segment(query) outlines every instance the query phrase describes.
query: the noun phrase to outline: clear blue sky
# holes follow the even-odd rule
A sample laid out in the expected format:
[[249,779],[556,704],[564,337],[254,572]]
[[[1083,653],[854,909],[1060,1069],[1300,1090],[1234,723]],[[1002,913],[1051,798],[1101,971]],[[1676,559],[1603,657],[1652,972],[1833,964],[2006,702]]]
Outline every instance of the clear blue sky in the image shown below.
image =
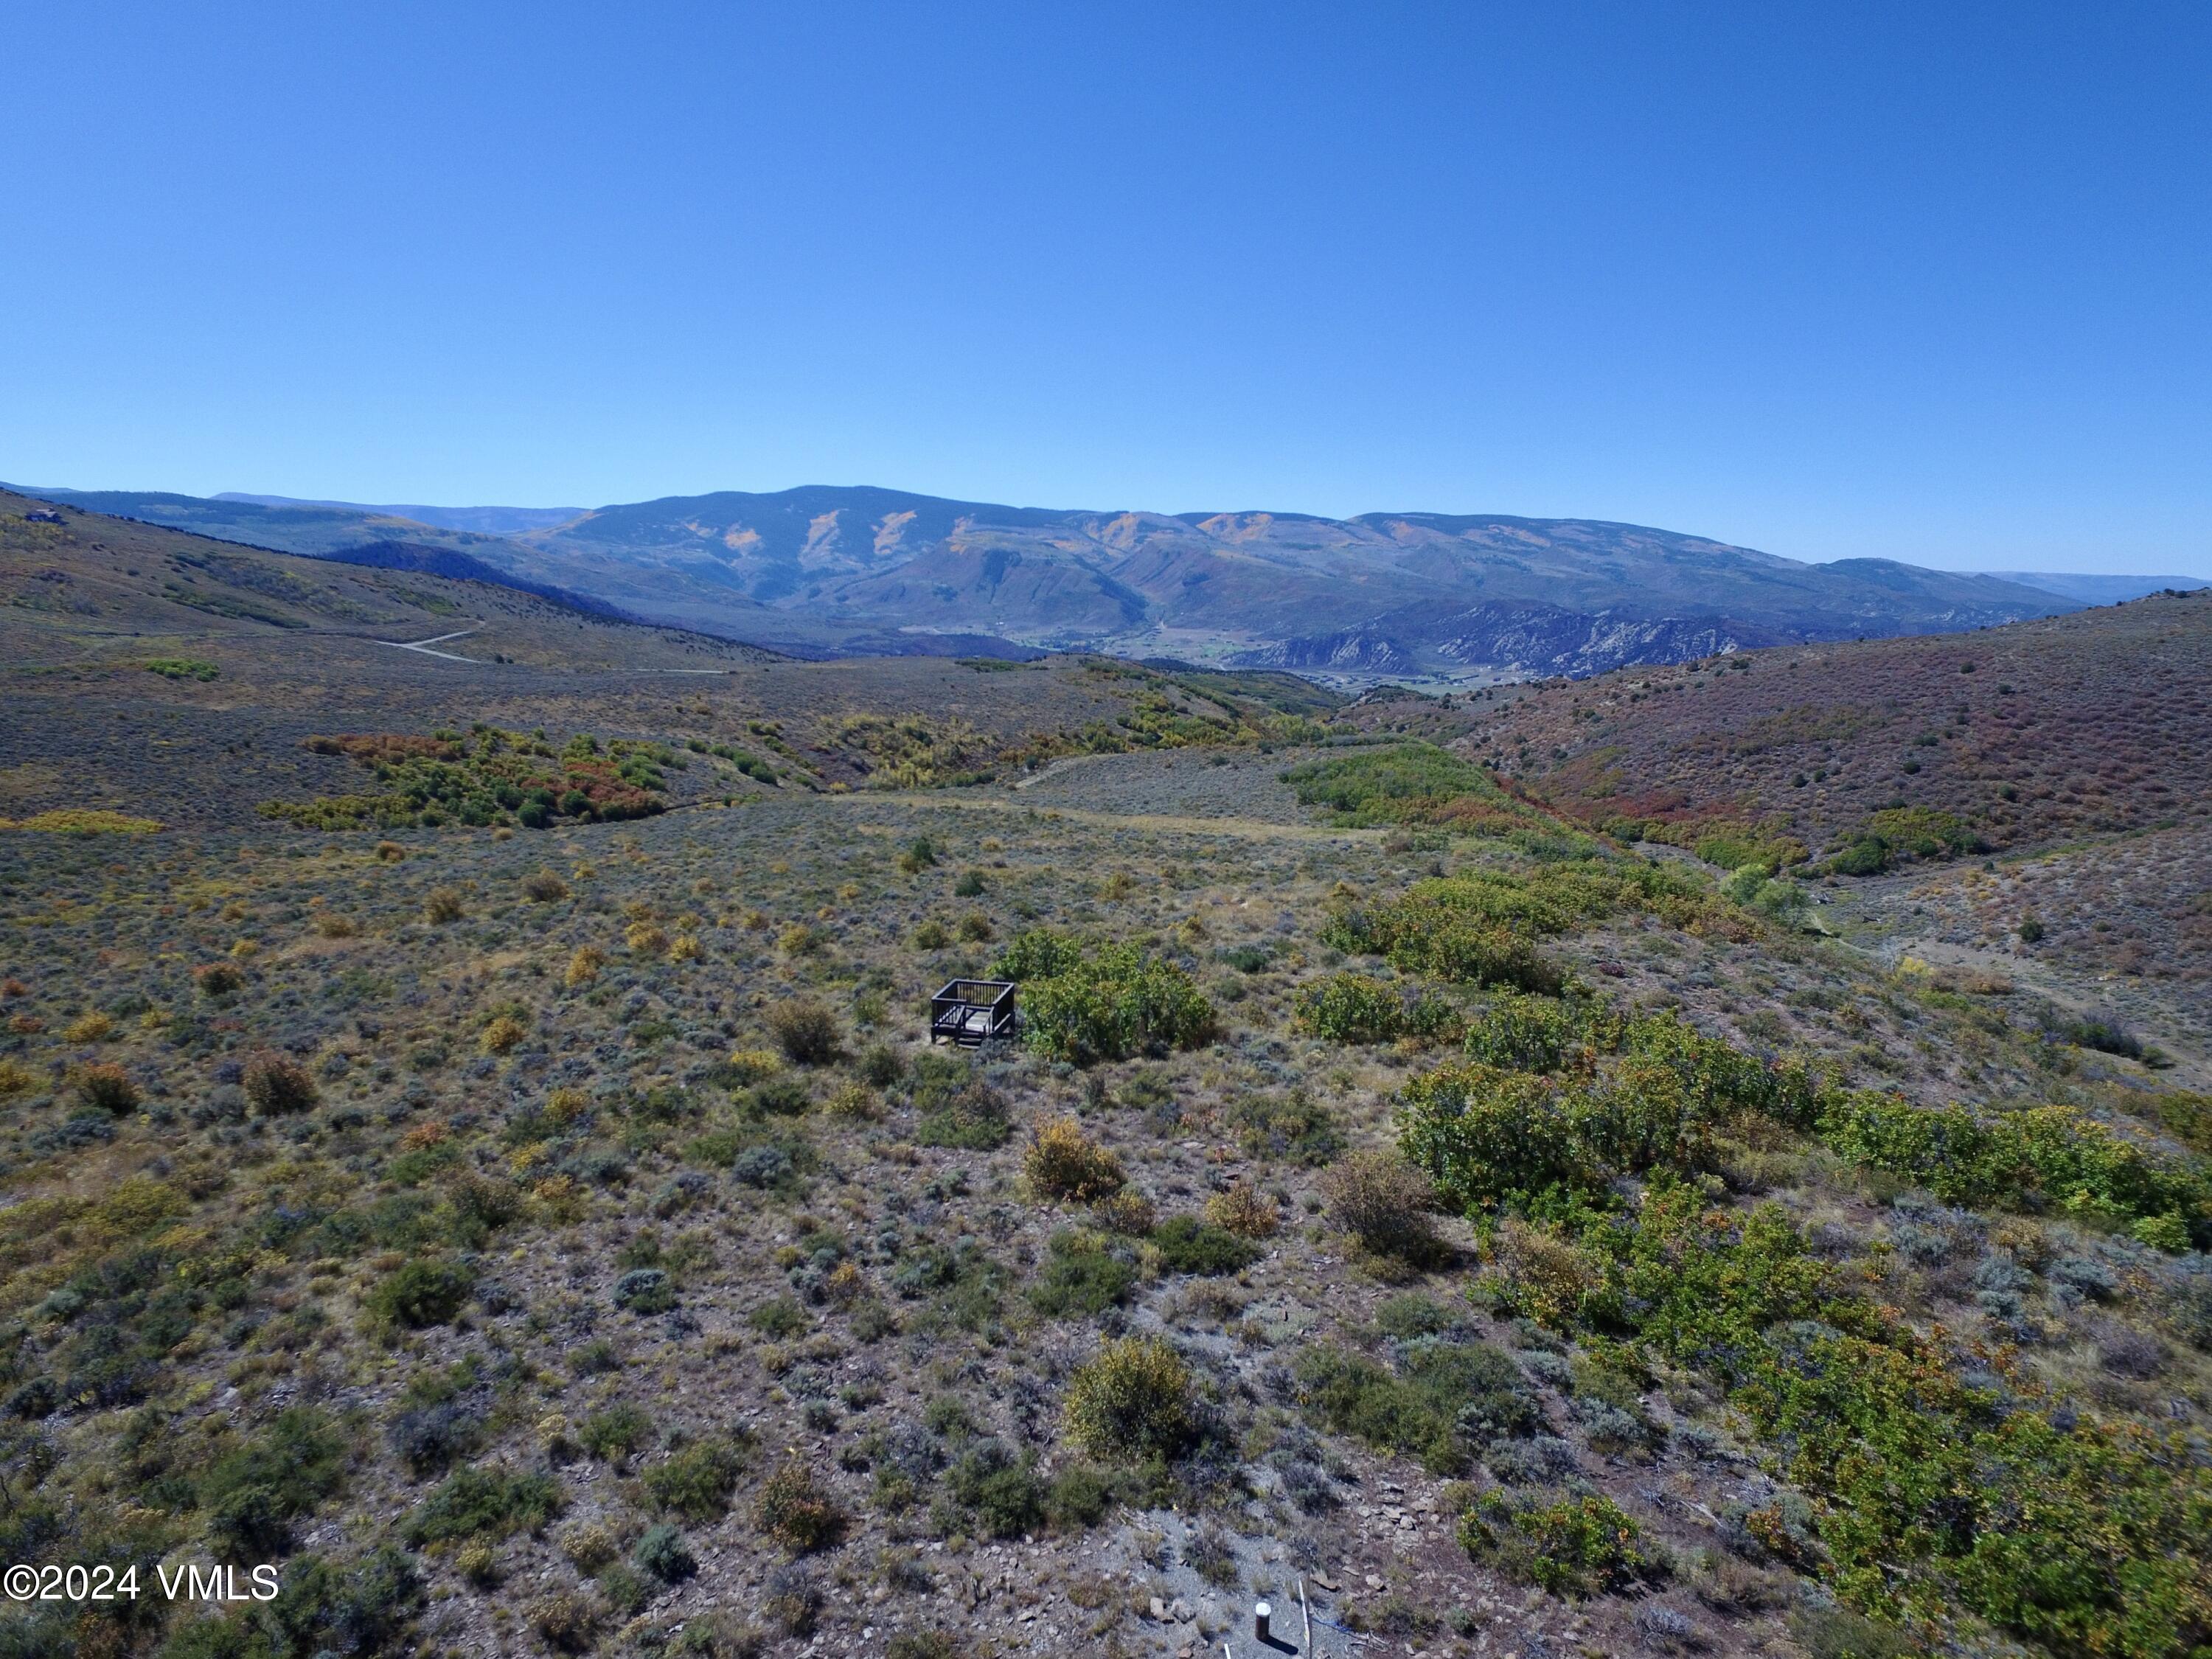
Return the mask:
[[580,505],[710,489],[860,482],[1016,503],[1104,507],[1486,510],[1635,520],[1820,560],[1867,553],[1941,564],[2212,573],[2212,5],[2049,4],[114,4],[75,0],[13,10],[0,114],[0,478],[58,485],[259,491],[374,501]]

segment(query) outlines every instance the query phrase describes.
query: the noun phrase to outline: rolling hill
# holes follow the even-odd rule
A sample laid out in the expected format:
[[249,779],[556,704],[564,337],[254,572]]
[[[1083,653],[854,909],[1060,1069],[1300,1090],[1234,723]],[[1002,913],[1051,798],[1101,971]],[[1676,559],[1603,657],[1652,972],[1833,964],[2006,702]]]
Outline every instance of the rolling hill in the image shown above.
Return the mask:
[[1836,845],[1883,807],[1923,808],[1960,816],[1992,848],[2043,846],[2077,836],[2139,830],[2178,819],[2202,822],[2212,792],[2212,708],[2201,693],[2212,672],[2212,594],[2163,595],[1964,636],[1899,639],[1776,650],[1653,672],[1627,671],[1524,696],[1494,714],[1474,713],[1462,746],[1501,763],[1547,798],[1584,816],[1745,816],[1777,821],[1815,851]]

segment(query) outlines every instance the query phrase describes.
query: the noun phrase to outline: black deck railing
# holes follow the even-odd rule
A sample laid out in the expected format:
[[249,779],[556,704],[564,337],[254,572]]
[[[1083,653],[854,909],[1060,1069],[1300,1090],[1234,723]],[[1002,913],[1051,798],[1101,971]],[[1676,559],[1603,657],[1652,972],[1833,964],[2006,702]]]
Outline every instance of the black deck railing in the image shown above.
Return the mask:
[[932,998],[930,1042],[951,1042],[965,1047],[978,1047],[988,1042],[1015,1036],[1018,1029],[1016,986],[1013,982],[956,978]]

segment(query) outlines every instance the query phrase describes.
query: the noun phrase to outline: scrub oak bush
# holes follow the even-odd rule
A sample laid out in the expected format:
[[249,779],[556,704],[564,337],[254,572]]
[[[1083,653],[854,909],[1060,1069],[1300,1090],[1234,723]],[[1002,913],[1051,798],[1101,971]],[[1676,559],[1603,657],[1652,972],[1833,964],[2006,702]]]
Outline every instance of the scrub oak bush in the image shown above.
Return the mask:
[[312,1076],[301,1064],[274,1051],[262,1050],[250,1057],[240,1078],[246,1098],[257,1114],[264,1117],[290,1115],[308,1109],[315,1104],[319,1092]]
[[1336,823],[1349,826],[1441,823],[1493,833],[1536,821],[1536,814],[1506,794],[1487,771],[1433,744],[1415,741],[1308,762],[1284,771],[1279,778],[1293,787],[1302,804],[1327,807]]
[[1319,1182],[1331,1226],[1350,1236],[1373,1255],[1417,1262],[1432,1257],[1438,1247],[1431,1215],[1433,1196],[1430,1182],[1417,1169],[1393,1152],[1364,1152],[1352,1153],[1325,1171]]
[[1273,1237],[1279,1227],[1279,1216],[1275,1202],[1248,1182],[1239,1182],[1226,1190],[1208,1199],[1206,1215],[1209,1222],[1231,1234],[1245,1239],[1256,1240]]
[[1460,1474],[1470,1465],[1472,1449],[1534,1431],[1542,1422],[1531,1390],[1516,1365],[1503,1351],[1483,1343],[1461,1343],[1427,1334],[1397,1343],[1392,1366],[1327,1345],[1306,1350],[1294,1366],[1301,1402],[1309,1413],[1334,1431],[1353,1434],[1381,1450],[1417,1456],[1433,1474]]
[[742,1440],[724,1437],[698,1441],[673,1452],[664,1460],[645,1468],[640,1480],[656,1509],[702,1526],[719,1521],[728,1513],[730,1497],[746,1463],[746,1446]]
[[2067,1210],[2129,1219],[2171,1217],[2185,1243],[2191,1229],[2212,1225],[2212,1183],[2189,1166],[2164,1158],[2068,1107],[2045,1106],[1984,1115],[1962,1105],[1926,1109],[1877,1091],[1854,1091],[1831,1096],[1820,1118],[1820,1138],[1847,1159],[1906,1178],[1952,1204],[2014,1206],[2048,1202]]
[[824,1064],[836,1058],[843,1036],[836,1015],[823,1003],[810,998],[794,998],[775,1006],[765,1016],[769,1029],[786,1056],[795,1064],[813,1066]]
[[416,1329],[450,1322],[465,1303],[474,1285],[474,1274],[460,1263],[441,1257],[408,1261],[378,1284],[365,1300],[368,1312],[382,1322]]
[[111,1063],[100,1063],[80,1067],[72,1077],[72,1088],[80,1102],[88,1109],[105,1111],[119,1117],[136,1111],[141,1101],[137,1085],[122,1066]]
[[[1562,1328],[1592,1328],[1716,1381],[1755,1434],[1788,1447],[1780,1472],[1818,1505],[1818,1542],[1830,1558],[1827,1577],[1847,1601],[1890,1618],[1937,1617],[1955,1601],[2013,1636],[2064,1650],[2176,1659],[2212,1633],[2212,1560],[2201,1517],[2212,1496],[2205,1472],[2148,1428],[2057,1412],[2025,1373],[2008,1373],[2010,1396],[2001,1402],[1986,1378],[1960,1370],[1941,1335],[1925,1337],[1826,1266],[1777,1205],[1741,1212],[1711,1208],[1697,1188],[1656,1177],[1632,1212],[1612,1218],[1583,1212],[1559,1242],[1577,1253],[1583,1282],[1578,1294],[1530,1312]],[[1502,1284],[1507,1303],[1525,1294],[1516,1277]]]
[[551,903],[569,896],[569,888],[563,879],[550,869],[541,869],[522,878],[520,888],[526,898],[535,903]]
[[1188,1447],[1198,1432],[1194,1384],[1188,1368],[1166,1341],[1156,1337],[1132,1337],[1109,1342],[1070,1377],[1064,1417],[1070,1437],[1089,1455],[1107,1462],[1141,1462],[1152,1457],[1173,1458]]
[[1258,1259],[1262,1253],[1257,1246],[1221,1227],[1188,1215],[1171,1218],[1156,1229],[1152,1239],[1165,1272],[1207,1276],[1238,1272]]
[[[1517,997],[1504,1003],[1470,1028],[1468,1048],[1531,1066],[1523,1071],[1478,1060],[1451,1062],[1415,1079],[1401,1092],[1400,1146],[1435,1182],[1440,1196],[1460,1210],[1501,1204],[1522,1210],[1576,1196],[1599,1197],[1616,1177],[1662,1169],[1687,1173],[1709,1167],[1714,1134],[1734,1113],[1759,1112],[1795,1127],[1808,1127],[1819,1111],[1820,1083],[1802,1064],[1771,1064],[1699,1033],[1670,1013],[1620,1020],[1598,1011]],[[1574,1069],[1563,1077],[1543,1076],[1538,1069],[1574,1061]],[[1602,1049],[1622,1056],[1604,1072],[1593,1074]]]
[[1126,1176],[1118,1158],[1085,1134],[1078,1121],[1071,1117],[1050,1121],[1036,1132],[1024,1159],[1024,1172],[1032,1190],[1043,1199],[1088,1203],[1110,1196],[1126,1183]]
[[822,1486],[810,1467],[793,1455],[763,1483],[755,1507],[754,1521],[761,1532],[794,1554],[810,1553],[835,1543],[845,1529],[846,1516],[832,1494]]
[[1480,1014],[1469,1019],[1462,1048],[1467,1058],[1484,1064],[1534,1073],[1552,1073],[1580,1060],[1583,1055],[1613,1052],[1620,1043],[1620,1019],[1586,1000],[1504,993],[1496,996]]
[[1462,1024],[1456,1010],[1449,1004],[1407,984],[1349,972],[1336,974],[1301,993],[1295,1017],[1298,1029],[1333,1041],[1358,1043],[1381,1043],[1407,1036],[1442,1038],[1454,1034]]
[[192,975],[197,988],[205,995],[218,998],[234,994],[243,988],[246,982],[243,971],[229,963],[216,962],[203,964],[193,969]]
[[1340,904],[1322,932],[1324,942],[1352,953],[1383,956],[1401,970],[1470,984],[1556,994],[1563,983],[1558,969],[1538,956],[1533,941],[1623,912],[1650,914],[1679,927],[1705,927],[1715,919],[1712,900],[1684,878],[1641,859],[1582,859],[1546,866],[1522,876],[1487,870],[1415,883],[1401,897],[1376,904]]
[[1182,969],[1131,944],[1100,943],[1044,928],[1020,933],[992,966],[994,977],[1018,981],[1024,1041],[1048,1057],[1080,1066],[1201,1046],[1212,1041],[1218,1027],[1215,1010]]
[[1462,1517],[1458,1536],[1472,1558],[1521,1581],[1535,1583],[1555,1595],[1582,1596],[1603,1592],[1622,1592],[1665,1576],[1662,1563],[1639,1548],[1640,1528],[1607,1498],[1594,1493],[1521,1494],[1493,1492],[1483,1494]]

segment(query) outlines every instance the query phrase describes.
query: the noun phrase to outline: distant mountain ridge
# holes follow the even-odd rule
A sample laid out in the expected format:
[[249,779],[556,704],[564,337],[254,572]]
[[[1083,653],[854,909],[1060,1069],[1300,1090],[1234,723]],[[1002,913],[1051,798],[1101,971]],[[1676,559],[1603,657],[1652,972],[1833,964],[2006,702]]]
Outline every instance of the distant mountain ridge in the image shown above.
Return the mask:
[[808,654],[903,650],[1089,649],[1226,665],[1277,666],[1345,681],[1583,674],[1777,643],[1949,631],[2065,612],[2081,601],[2018,581],[1863,558],[1817,566],[1680,532],[1607,521],[1380,512],[1343,520],[1257,511],[1177,514],[1018,507],[863,486],[809,486],[768,494],[728,491],[590,508],[399,508],[236,495],[207,498],[125,492],[38,492],[83,507],[324,557],[372,543],[447,548],[520,581],[593,598],[619,611]]
[[234,501],[274,507],[307,507],[336,508],[406,520],[439,528],[495,536],[503,536],[551,528],[581,515],[586,509],[573,507],[538,508],[493,506],[446,507],[418,504],[371,506],[366,504],[222,491],[210,499],[218,501]]
[[2170,574],[2160,575],[2107,574],[2100,573],[1990,572],[1996,579],[2062,595],[2086,605],[2115,605],[2160,592],[2191,592],[2211,586],[2212,583],[2198,578]]

